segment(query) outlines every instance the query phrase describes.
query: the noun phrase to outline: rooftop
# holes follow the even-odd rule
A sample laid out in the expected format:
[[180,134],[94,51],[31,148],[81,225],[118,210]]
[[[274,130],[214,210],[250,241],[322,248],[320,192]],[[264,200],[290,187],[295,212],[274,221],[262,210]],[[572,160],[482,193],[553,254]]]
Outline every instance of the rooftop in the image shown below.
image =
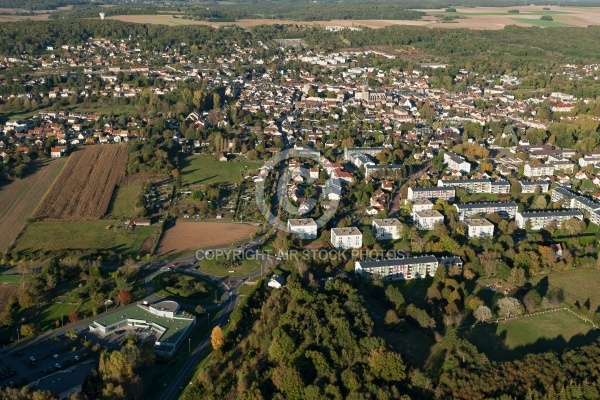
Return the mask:
[[312,226],[317,227],[316,222],[311,218],[307,218],[309,219],[290,219],[288,220],[288,224],[292,226]]
[[475,219],[470,219],[466,221],[467,225],[472,227],[481,226],[493,226],[493,224],[487,220],[483,218],[479,218]]
[[[143,305],[139,304],[138,305],[99,319],[95,320],[93,324],[98,324],[107,327],[118,323],[125,320],[135,320],[155,324],[165,329],[161,336],[157,338],[157,341],[169,343],[177,343],[180,336],[184,333],[186,329],[193,321],[193,317],[189,317],[179,314],[173,318],[169,318],[156,315],[145,309]],[[171,303],[169,302],[159,302],[152,305],[164,303]]]
[[384,226],[400,226],[401,224],[399,220],[395,218],[389,218],[385,219],[374,219],[373,222],[379,226],[383,227]]
[[421,218],[432,218],[434,217],[439,218],[439,217],[443,218],[443,215],[439,212],[436,210],[421,210],[423,211],[419,211],[415,212],[416,215]]
[[358,235],[362,235],[361,231],[358,228],[354,227],[346,227],[342,228],[333,228],[332,231],[337,236],[345,236]]

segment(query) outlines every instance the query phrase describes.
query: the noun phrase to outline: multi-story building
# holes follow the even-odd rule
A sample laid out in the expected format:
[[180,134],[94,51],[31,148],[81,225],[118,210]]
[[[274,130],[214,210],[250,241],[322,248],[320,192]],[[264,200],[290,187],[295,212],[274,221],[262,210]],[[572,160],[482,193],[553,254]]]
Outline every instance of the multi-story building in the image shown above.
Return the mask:
[[334,247],[338,249],[356,249],[362,247],[362,234],[358,228],[354,227],[346,227],[344,228],[333,228],[331,231],[331,242]]
[[444,179],[438,179],[438,187],[448,187],[461,188],[465,190],[469,193],[491,193],[491,179],[460,179],[456,180]]
[[477,238],[492,237],[494,233],[494,225],[486,219],[482,218],[475,219],[469,219],[465,220],[468,230],[468,237],[473,238]]
[[401,259],[393,259],[374,261],[355,261],[355,273],[367,277],[374,279],[399,280],[417,279],[429,276],[434,276],[439,267],[448,268],[455,265],[462,269],[462,260],[458,257],[437,258],[431,255],[418,256]]
[[459,179],[455,180],[449,179],[440,179],[438,182],[438,187],[452,187],[465,189],[469,193],[488,193],[499,194],[510,193],[510,183],[505,180],[496,181],[491,179]]
[[435,224],[444,222],[444,217],[441,213],[436,210],[424,210],[422,211],[418,211],[413,213],[414,222],[418,229],[423,230],[430,230],[434,228]]
[[412,202],[412,207],[413,219],[414,217],[414,213],[420,211],[428,210],[432,210],[433,208],[433,204],[430,200],[426,199],[417,199]]
[[551,200],[558,203],[563,207],[572,209],[576,209],[588,216],[591,222],[600,226],[600,203],[588,198],[578,195],[563,187],[557,187],[552,190],[551,196]]
[[592,153],[580,158],[579,157],[578,163],[580,167],[584,168],[589,165],[595,166],[600,164],[600,153]]
[[524,175],[528,177],[537,177],[548,176],[553,175],[555,171],[563,170],[564,171],[573,171],[574,167],[573,163],[567,160],[561,161],[556,161],[544,164],[525,164],[524,169]]
[[462,157],[450,151],[444,152],[444,163],[447,164],[448,168],[462,172],[467,173],[471,172],[471,164]]
[[289,219],[287,223],[287,230],[291,233],[296,235],[303,239],[317,239],[317,234],[318,228],[316,222],[311,217],[306,219]]
[[573,218],[580,220],[583,220],[583,214],[578,210],[551,210],[547,211],[543,210],[538,211],[534,210],[518,212],[515,219],[518,228],[524,229],[529,221],[531,224],[531,229],[538,230],[549,226],[551,223],[556,222],[559,227],[563,221]]
[[372,231],[375,236],[377,240],[387,240],[391,239],[395,240],[400,238],[401,235],[402,225],[397,218],[387,218],[385,219],[374,219],[372,222]]
[[351,156],[357,154],[364,154],[369,156],[374,157],[383,151],[387,149],[386,147],[345,147],[344,150],[344,161],[351,161]]
[[521,192],[524,193],[535,193],[535,190],[539,187],[542,193],[544,193],[548,191],[550,185],[548,181],[540,180],[533,180],[529,181],[521,180],[519,183],[521,187]]
[[405,167],[403,164],[378,164],[380,165],[372,164],[365,164],[365,177],[375,176],[379,174],[387,176],[390,175],[396,175],[404,171]]
[[510,192],[510,187],[511,187],[509,182],[505,180],[500,180],[498,181],[492,181],[491,184],[491,193],[494,194],[509,194]]
[[475,214],[482,215],[497,213],[503,218],[511,218],[515,216],[518,208],[516,202],[488,202],[484,203],[474,203],[454,204],[458,212],[458,216],[459,220],[463,220]]
[[426,199],[434,201],[441,199],[448,201],[454,201],[455,197],[455,187],[434,187],[408,187],[408,193],[407,198],[409,201],[413,201],[422,199]]

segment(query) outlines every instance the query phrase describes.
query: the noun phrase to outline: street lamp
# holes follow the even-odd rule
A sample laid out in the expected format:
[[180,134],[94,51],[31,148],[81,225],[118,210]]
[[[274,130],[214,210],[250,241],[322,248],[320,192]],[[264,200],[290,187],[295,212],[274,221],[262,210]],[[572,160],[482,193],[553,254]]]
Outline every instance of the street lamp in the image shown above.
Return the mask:
[[188,338],[188,352],[191,353],[191,338]]
[[20,341],[19,330],[19,328],[17,328],[17,341]]

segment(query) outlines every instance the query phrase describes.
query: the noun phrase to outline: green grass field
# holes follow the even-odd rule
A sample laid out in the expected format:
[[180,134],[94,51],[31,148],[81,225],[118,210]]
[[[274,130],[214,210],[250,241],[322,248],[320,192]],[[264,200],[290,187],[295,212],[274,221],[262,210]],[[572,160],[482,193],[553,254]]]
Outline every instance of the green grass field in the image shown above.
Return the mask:
[[250,259],[245,259],[239,262],[233,264],[225,261],[225,257],[214,257],[211,259],[205,259],[198,262],[198,266],[197,268],[200,272],[214,276],[230,276],[234,277],[247,275],[260,269],[260,263],[258,260]]
[[583,345],[600,336],[600,332],[596,330],[592,331],[592,325],[582,320],[566,310],[562,310],[545,314],[521,318],[502,323],[479,324],[470,330],[466,332],[467,338],[492,360],[506,360],[520,358],[530,353],[537,353],[552,350],[560,352],[567,348]]
[[56,326],[56,321],[60,321],[58,326],[65,325],[69,324],[69,314],[71,310],[78,309],[78,305],[65,304],[54,302],[41,307],[40,311],[31,320],[36,323],[37,329],[43,331],[55,328]]
[[136,182],[134,183],[127,183],[117,186],[113,194],[113,197],[109,206],[107,214],[115,218],[126,218],[137,217],[143,211],[141,207],[136,206],[139,196],[142,191],[144,186],[144,182]]
[[[545,276],[538,276],[531,280],[534,285],[547,286],[551,289],[562,289],[567,303],[574,306],[578,300],[591,317],[596,311],[600,312],[600,269],[582,268],[559,272],[553,272]],[[585,306],[589,300],[589,309]]]
[[217,183],[239,183],[242,179],[242,171],[247,170],[255,170],[261,167],[263,164],[259,162],[250,162],[245,160],[224,162],[219,161],[212,156],[201,155],[189,156],[182,161],[181,175],[182,183],[186,185]]
[[563,23],[556,21],[547,21],[538,19],[522,18],[510,18],[515,21],[529,24],[542,27],[567,27],[571,26],[571,25]]
[[[52,221],[36,222],[29,225],[16,243],[15,250],[20,253],[30,253],[49,252],[63,250],[90,250],[94,251],[105,250],[112,250],[127,256],[136,256],[146,237],[154,236],[159,228],[155,227],[137,227],[134,231],[116,230],[115,227],[123,224],[123,222],[114,220],[102,220],[100,221]],[[105,228],[112,225],[112,229]]]
[[21,275],[6,274],[4,275],[0,275],[0,283],[19,283],[21,280]]

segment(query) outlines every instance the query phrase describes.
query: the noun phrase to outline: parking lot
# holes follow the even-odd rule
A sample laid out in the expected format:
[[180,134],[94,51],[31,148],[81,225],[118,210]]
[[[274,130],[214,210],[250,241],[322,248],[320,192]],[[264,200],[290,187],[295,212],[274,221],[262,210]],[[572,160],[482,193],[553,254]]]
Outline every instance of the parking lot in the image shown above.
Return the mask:
[[[56,371],[69,367],[93,356],[92,350],[86,347],[76,338],[73,339],[66,336],[61,336],[46,340],[19,351],[11,352],[6,353],[0,356],[0,387],[8,386],[19,387],[37,380]],[[80,335],[86,334],[81,331]]]

